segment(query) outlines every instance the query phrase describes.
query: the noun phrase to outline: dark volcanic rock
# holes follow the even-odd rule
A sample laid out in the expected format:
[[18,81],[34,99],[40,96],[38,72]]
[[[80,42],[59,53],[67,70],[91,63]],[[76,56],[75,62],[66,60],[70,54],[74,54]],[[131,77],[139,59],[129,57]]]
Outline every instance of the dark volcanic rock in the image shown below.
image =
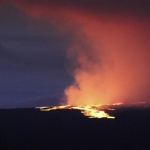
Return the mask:
[[39,149],[43,150],[48,149],[84,149],[119,150],[134,150],[150,148],[150,108],[144,108],[140,109],[136,108],[118,108],[113,112],[116,117],[116,120],[106,119],[90,119],[84,116],[77,110],[59,110],[47,112],[41,112],[36,109],[0,109],[0,125],[1,145],[1,149],[5,149],[6,147],[12,149]]

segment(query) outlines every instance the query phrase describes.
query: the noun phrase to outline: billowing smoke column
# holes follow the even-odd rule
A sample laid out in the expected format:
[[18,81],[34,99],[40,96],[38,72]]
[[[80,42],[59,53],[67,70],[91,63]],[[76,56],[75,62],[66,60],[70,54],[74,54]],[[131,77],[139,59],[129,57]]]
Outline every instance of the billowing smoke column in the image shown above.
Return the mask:
[[36,3],[33,1],[13,1],[19,8],[23,9],[26,13],[44,21],[46,21],[56,26],[59,32],[72,32],[71,42],[67,51],[67,56],[70,61],[71,66],[69,67],[68,72],[74,77],[74,82],[65,89],[64,93],[68,104],[74,105],[85,104],[105,104],[117,102],[149,101],[150,97],[150,42],[150,15],[147,11],[150,5],[150,4],[143,1],[132,2],[130,1],[119,1],[109,2],[95,1],[90,0],[86,2],[82,1],[66,1],[62,0],[58,1],[50,0],[52,1],[36,1]]

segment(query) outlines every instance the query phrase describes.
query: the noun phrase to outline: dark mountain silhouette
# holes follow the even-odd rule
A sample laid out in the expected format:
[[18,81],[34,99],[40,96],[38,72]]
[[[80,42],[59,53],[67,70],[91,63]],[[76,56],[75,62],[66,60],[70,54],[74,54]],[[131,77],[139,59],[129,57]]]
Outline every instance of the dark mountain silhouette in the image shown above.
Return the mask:
[[5,146],[16,147],[13,149],[37,149],[41,150],[54,149],[65,149],[63,150],[72,149],[90,149],[99,150],[97,149],[106,150],[150,150],[150,120],[149,122],[150,114],[150,108],[118,108],[111,113],[116,116],[116,120],[106,119],[90,119],[82,115],[79,111],[75,110],[59,110],[47,112],[41,112],[36,109],[0,109],[0,126],[1,142],[3,145],[3,150]]

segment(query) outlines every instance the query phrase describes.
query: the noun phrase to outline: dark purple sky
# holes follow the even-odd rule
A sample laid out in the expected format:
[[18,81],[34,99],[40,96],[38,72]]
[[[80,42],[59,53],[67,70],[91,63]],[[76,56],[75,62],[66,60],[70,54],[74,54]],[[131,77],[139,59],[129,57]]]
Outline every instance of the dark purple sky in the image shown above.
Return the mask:
[[65,67],[67,64],[67,60],[65,54],[66,47],[69,40],[69,35],[62,35],[58,34],[55,28],[44,22],[42,22],[27,15],[21,10],[16,7],[11,3],[7,2],[0,6],[0,70],[0,107],[24,107],[40,105],[54,105],[58,104],[58,99],[59,95],[63,92],[64,88],[70,83],[71,79],[67,74]]

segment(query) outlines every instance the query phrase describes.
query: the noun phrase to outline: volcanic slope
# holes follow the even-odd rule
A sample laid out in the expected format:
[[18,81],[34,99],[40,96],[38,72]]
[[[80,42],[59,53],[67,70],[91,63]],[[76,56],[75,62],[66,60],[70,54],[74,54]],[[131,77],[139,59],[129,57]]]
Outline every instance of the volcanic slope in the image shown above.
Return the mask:
[[47,149],[83,149],[120,150],[132,150],[134,149],[139,150],[150,149],[150,108],[127,107],[123,107],[117,106],[114,111],[108,112],[116,118],[114,119],[101,119],[89,118],[81,114],[79,110],[55,110],[48,112],[42,112],[37,109],[0,109],[0,133],[1,134],[0,149],[30,149],[44,150]]

